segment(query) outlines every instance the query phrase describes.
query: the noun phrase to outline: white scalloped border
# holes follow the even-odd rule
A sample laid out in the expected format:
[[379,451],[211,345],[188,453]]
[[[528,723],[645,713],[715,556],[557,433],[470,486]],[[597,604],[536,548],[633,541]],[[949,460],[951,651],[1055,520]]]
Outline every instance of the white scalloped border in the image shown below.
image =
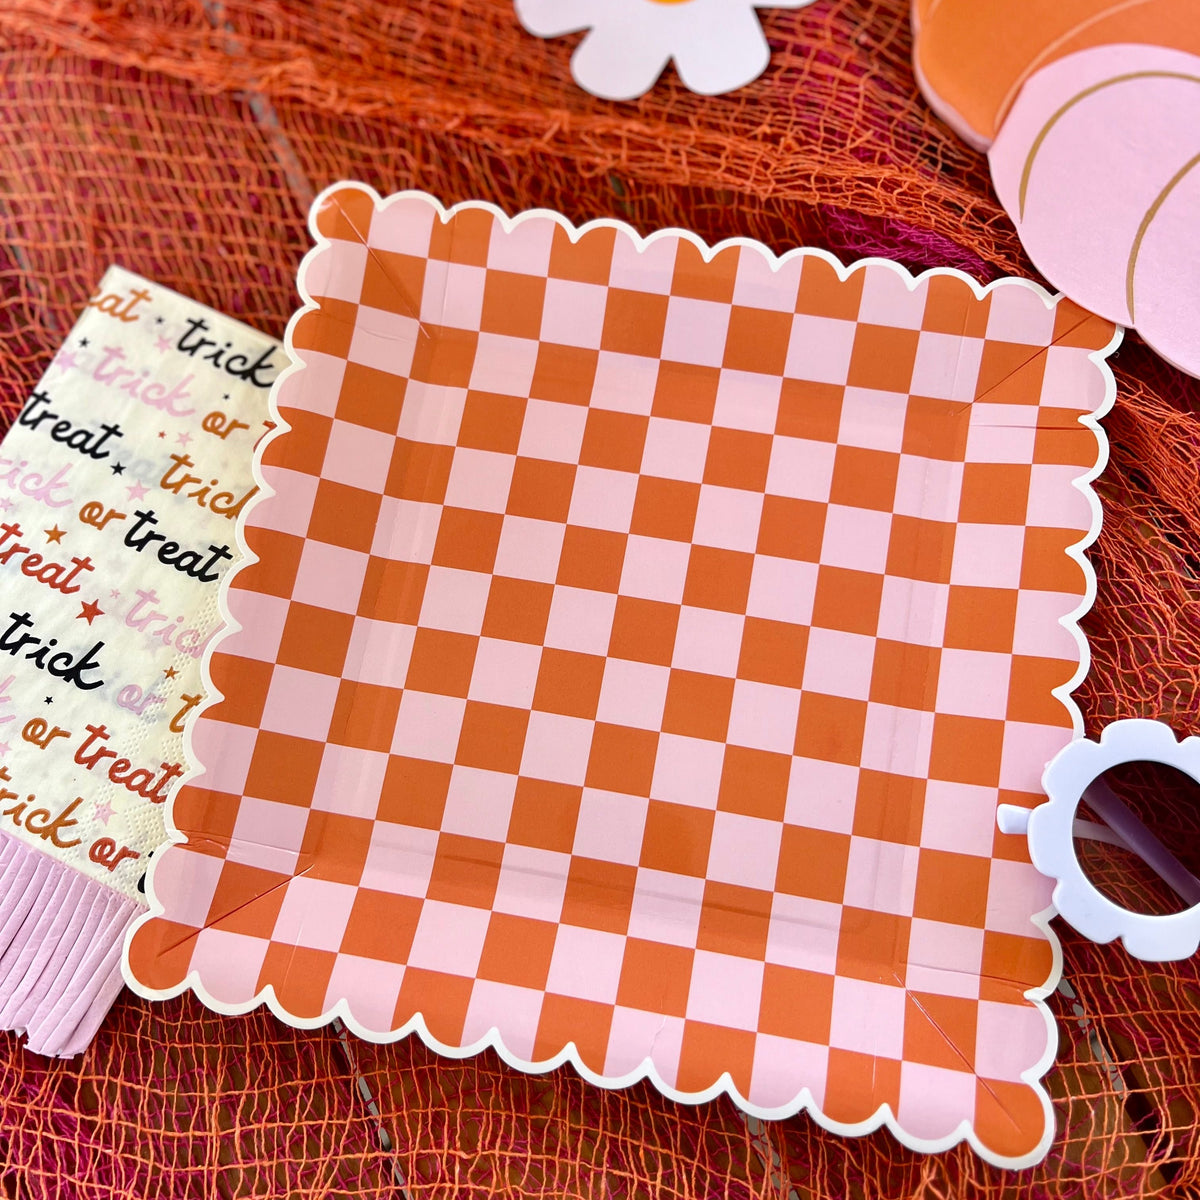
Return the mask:
[[[190,989],[210,1009],[224,1015],[241,1015],[263,1004],[284,1023],[300,1029],[317,1029],[338,1018],[363,1040],[387,1044],[414,1033],[435,1052],[461,1060],[491,1047],[510,1067],[539,1075],[569,1062],[584,1080],[605,1088],[624,1088],[647,1078],[664,1096],[679,1103],[700,1104],[726,1094],[742,1111],[763,1120],[780,1120],[804,1111],[821,1127],[841,1136],[861,1136],[885,1126],[902,1145],[920,1153],[939,1153],[965,1140],[982,1159],[1000,1168],[1020,1169],[1043,1160],[1056,1133],[1053,1108],[1042,1079],[1056,1058],[1058,1040],[1054,1017],[1045,1001],[1058,985],[1062,970],[1062,947],[1050,924],[1053,906],[1030,918],[1051,945],[1053,961],[1047,982],[1024,993],[1045,1019],[1048,1043],[1039,1061],[1020,1076],[1039,1097],[1045,1116],[1045,1131],[1037,1146],[1025,1155],[1011,1159],[995,1153],[980,1141],[966,1118],[948,1136],[928,1140],[907,1131],[886,1102],[861,1123],[844,1124],[825,1116],[806,1086],[788,1105],[764,1109],[741,1096],[728,1072],[701,1093],[680,1092],[661,1078],[649,1057],[627,1074],[615,1077],[598,1074],[583,1063],[572,1041],[550,1060],[532,1063],[509,1051],[496,1027],[468,1046],[450,1046],[431,1035],[420,1013],[398,1030],[379,1031],[365,1028],[354,1018],[344,997],[316,1018],[296,1018],[280,1003],[271,984],[243,1003],[225,1003],[211,996],[196,970],[168,989],[147,988],[131,973],[127,947],[142,925],[167,914],[154,889],[154,878],[167,854],[159,852],[151,861],[146,879],[147,912],[128,929],[121,961],[125,980],[133,992],[152,1000],[168,1000]],[[227,608],[230,583],[236,573],[257,561],[244,540],[245,515],[274,494],[261,473],[261,457],[267,445],[290,430],[279,414],[277,395],[286,380],[305,368],[292,346],[293,330],[304,315],[319,308],[305,286],[308,265],[332,243],[317,228],[316,215],[330,194],[352,188],[365,193],[379,210],[399,201],[419,199],[431,205],[442,222],[461,211],[478,210],[492,214],[507,233],[526,220],[551,219],[574,241],[595,229],[610,228],[631,239],[639,251],[661,238],[677,238],[694,244],[705,262],[732,246],[759,252],[774,271],[796,257],[817,257],[828,263],[843,281],[856,271],[880,264],[898,273],[910,291],[929,276],[950,276],[966,282],[978,300],[999,287],[1023,287],[1035,293],[1049,309],[1064,298],[1031,281],[1006,277],[983,286],[956,268],[936,268],[916,276],[891,260],[867,257],[847,267],[826,251],[800,247],[779,255],[753,239],[732,238],[710,246],[689,230],[663,229],[643,238],[629,224],[605,217],[577,227],[553,210],[532,209],[510,218],[490,202],[470,201],[447,208],[429,194],[410,189],[382,199],[372,187],[354,182],[337,182],[324,189],[313,201],[307,222],[315,244],[301,262],[296,284],[303,303],[289,321],[283,343],[292,363],[279,374],[269,396],[270,417],[277,425],[257,446],[252,470],[260,490],[237,521],[237,540],[243,559],[221,582],[219,601],[226,627],[210,641],[201,664],[207,698],[195,712],[196,717],[223,698],[211,683],[210,666],[213,653],[223,640],[241,629]],[[1116,380],[1106,360],[1121,343],[1124,331],[1118,326],[1109,345],[1088,355],[1104,379],[1105,397],[1094,413],[1079,418],[1097,437],[1096,465],[1072,482],[1088,501],[1093,521],[1088,533],[1066,551],[1083,569],[1087,589],[1077,609],[1059,620],[1079,647],[1079,666],[1072,679],[1052,691],[1070,713],[1076,737],[1082,736],[1083,718],[1071,695],[1087,674],[1091,651],[1078,623],[1094,604],[1096,576],[1083,551],[1099,536],[1103,516],[1100,502],[1091,485],[1108,463],[1108,441],[1099,423],[1116,401]],[[191,782],[203,775],[192,749],[193,719],[184,737],[189,769],[179,784]],[[188,841],[174,824],[172,802],[165,814],[170,847]]]

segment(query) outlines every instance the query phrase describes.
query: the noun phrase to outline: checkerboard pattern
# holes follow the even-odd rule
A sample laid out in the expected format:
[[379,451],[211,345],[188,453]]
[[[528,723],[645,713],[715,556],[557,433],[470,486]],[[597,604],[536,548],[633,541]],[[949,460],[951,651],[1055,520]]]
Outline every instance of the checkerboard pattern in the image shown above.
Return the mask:
[[301,277],[314,303],[291,328],[292,351],[305,365],[277,394],[290,431],[267,446],[262,469],[276,496],[251,511],[245,537],[260,561],[235,576],[228,603],[241,628],[211,655],[211,678],[225,699],[201,716],[193,745],[206,773],[177,796],[173,818],[189,842],[169,851],[154,880],[164,915],[139,929],[129,958],[144,986],[177,990],[190,971],[217,1002],[246,1005],[268,985],[291,1018],[314,1021],[340,1002],[362,1029],[387,1037],[420,1015],[429,1034],[451,1048],[477,1044],[495,1028],[512,1058],[542,1064],[572,1043],[584,1067],[609,1080],[632,1076],[646,1060],[674,1094],[712,1094],[724,1075],[756,1111],[793,1111],[807,1094],[830,1122],[860,1125],[886,1105],[910,1141],[946,1144],[965,1119],[989,1157],[1018,1160],[1045,1141],[1048,1105],[1023,1075],[1046,1055],[1047,1019],[1023,994],[1052,974],[1052,946],[1029,919],[1050,901],[1021,840],[996,832],[997,803],[1038,804],[1042,766],[1072,735],[1071,713],[1055,695],[1078,671],[1079,645],[1060,620],[1080,608],[1086,574],[1068,553],[1094,522],[1080,479],[1098,461],[1099,439],[1079,418],[1104,406],[1110,325],[1015,282],[980,297],[951,273],[912,280],[882,262],[842,273],[816,252],[773,263],[755,246],[731,246],[710,257],[676,234],[643,245],[612,225],[577,233],[545,214],[506,224],[482,206],[445,218],[427,198],[343,187],[320,202],[313,218],[324,241]]

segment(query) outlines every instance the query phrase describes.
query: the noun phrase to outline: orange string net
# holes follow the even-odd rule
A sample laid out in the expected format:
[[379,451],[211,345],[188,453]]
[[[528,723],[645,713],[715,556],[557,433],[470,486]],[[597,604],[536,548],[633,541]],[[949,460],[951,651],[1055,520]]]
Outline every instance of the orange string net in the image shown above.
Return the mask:
[[[363,179],[382,193],[420,187],[447,201],[486,199],[509,211],[550,206],[575,221],[618,216],[641,230],[686,226],[710,241],[749,235],[779,251],[798,244],[827,247],[846,259],[885,254],[915,269],[952,264],[981,279],[1032,271],[990,188],[985,164],[927,111],[912,78],[907,0],[820,0],[807,10],[763,12],[774,55],[768,73],[744,91],[717,100],[690,95],[671,73],[641,102],[616,105],[590,99],[569,80],[570,39],[542,42],[521,31],[508,0],[9,0],[0,9],[0,403],[6,423],[29,393],[105,266],[114,261],[277,335],[297,301],[293,277],[308,241],[304,220],[312,194],[339,178]],[[0,1036],[0,1193],[10,1197],[423,1196],[750,1198],[1138,1197],[1195,1194],[1200,1184],[1195,1098],[1200,1092],[1200,972],[1195,961],[1149,966],[1063,931],[1066,983],[1054,999],[1061,1035],[1058,1065],[1048,1076],[1061,1132],[1042,1166],[1006,1175],[964,1149],[923,1158],[882,1132],[859,1140],[830,1137],[805,1116],[761,1125],[723,1100],[695,1108],[674,1105],[645,1085],[608,1093],[565,1071],[522,1077],[489,1053],[463,1062],[438,1059],[414,1039],[381,1048],[326,1030],[295,1032],[263,1012],[220,1019],[189,998],[156,1006],[124,995],[88,1054],[69,1062],[44,1062]],[[1100,584],[1087,625],[1094,667],[1078,694],[1091,733],[1117,716],[1158,716],[1183,733],[1200,733],[1200,385],[1171,370],[1131,337],[1113,361],[1121,394],[1107,424],[1113,456],[1101,483],[1105,529],[1091,555]],[[1165,841],[1194,829],[1195,795],[1181,788],[1154,809]]]

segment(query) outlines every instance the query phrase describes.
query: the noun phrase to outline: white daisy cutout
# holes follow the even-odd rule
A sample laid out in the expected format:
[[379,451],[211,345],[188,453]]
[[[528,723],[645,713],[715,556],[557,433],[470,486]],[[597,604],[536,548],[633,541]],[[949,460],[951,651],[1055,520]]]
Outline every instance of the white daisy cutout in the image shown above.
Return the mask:
[[738,89],[760,76],[769,62],[769,50],[755,8],[803,8],[814,0],[515,0],[518,18],[530,33],[547,38],[585,30],[591,30],[572,57],[571,69],[576,82],[588,92],[609,100],[631,100],[649,91],[668,63],[673,60],[684,84],[694,92],[711,96]]

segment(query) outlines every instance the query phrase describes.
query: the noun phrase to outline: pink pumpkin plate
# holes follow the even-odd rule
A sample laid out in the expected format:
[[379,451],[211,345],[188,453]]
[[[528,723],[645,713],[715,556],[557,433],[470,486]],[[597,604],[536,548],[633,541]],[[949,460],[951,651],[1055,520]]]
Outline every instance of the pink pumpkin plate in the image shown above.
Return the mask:
[[1096,420],[1112,402],[1115,327],[1020,280],[980,287],[950,270],[915,277],[882,260],[845,267],[816,250],[776,256],[751,241],[709,247],[680,230],[645,238],[608,220],[577,229],[550,212],[507,218],[494,208],[338,185],[318,198],[288,346],[295,362],[272,396],[281,430],[260,450],[262,497],[244,514],[244,543],[254,557],[223,593],[229,629],[206,660],[213,694],[190,735],[195,770],[173,801],[174,843],[154,861],[150,912],[127,942],[130,985],[152,998],[192,989],[215,1010],[240,1013],[262,1002],[300,1027],[340,1018],[362,1036],[383,1041],[415,1032],[440,1052],[463,1056],[491,1045],[517,1068],[539,1072],[566,1062],[605,1087],[649,1077],[668,1097],[698,1103],[724,1092],[760,1118],[806,1111],[829,1129],[858,1134],[885,1124],[907,1145],[931,1152],[965,1139],[992,1163],[1034,1163],[1052,1139],[1051,1105],[1040,1082],[1057,1042],[1044,997],[1058,978],[1057,944],[1047,928],[1051,885],[1031,867],[1023,838],[997,832],[997,805],[1037,806],[1043,765],[1080,730],[1070,693],[1087,666],[1077,622],[1094,594],[1083,550],[1100,528],[1091,488],[1106,451]]

